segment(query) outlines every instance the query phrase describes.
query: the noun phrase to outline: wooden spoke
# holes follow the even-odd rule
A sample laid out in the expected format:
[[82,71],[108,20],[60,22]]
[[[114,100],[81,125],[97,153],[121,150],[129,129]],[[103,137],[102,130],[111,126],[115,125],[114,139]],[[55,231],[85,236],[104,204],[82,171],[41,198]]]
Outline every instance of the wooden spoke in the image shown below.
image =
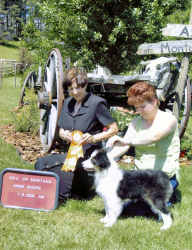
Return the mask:
[[62,58],[59,50],[55,48],[50,52],[47,63],[46,63],[42,90],[45,96],[44,105],[40,104],[40,116],[41,120],[40,131],[40,135],[41,141],[45,150],[50,152],[53,148],[57,139],[58,131],[57,125],[61,110],[64,98],[63,91],[63,80],[64,76],[63,71]]
[[36,80],[37,76],[36,78],[36,73],[33,71],[31,71],[31,73],[30,71],[24,81],[21,92],[19,102],[19,107],[20,107],[26,104],[25,99],[26,93],[26,89],[34,89],[35,84]]

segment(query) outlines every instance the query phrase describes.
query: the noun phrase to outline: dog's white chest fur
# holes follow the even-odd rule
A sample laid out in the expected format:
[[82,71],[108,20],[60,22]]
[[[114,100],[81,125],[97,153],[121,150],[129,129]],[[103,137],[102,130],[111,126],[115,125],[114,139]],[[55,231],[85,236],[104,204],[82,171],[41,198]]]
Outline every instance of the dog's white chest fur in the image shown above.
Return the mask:
[[100,196],[109,196],[116,194],[119,183],[122,179],[123,178],[123,174],[121,170],[115,165],[116,166],[111,166],[110,168],[96,173],[95,177],[95,181],[96,191]]
[[138,198],[146,201],[151,207],[153,211],[161,216],[164,224],[161,228],[163,230],[167,229],[171,226],[172,222],[171,214],[169,212],[166,206],[166,204],[169,200],[172,194],[172,188],[169,179],[167,175],[161,171],[150,170],[136,171],[124,171],[120,169],[115,161],[109,157],[105,151],[101,150],[95,150],[89,159],[83,162],[83,167],[88,170],[89,169],[96,169],[95,178],[95,183],[96,191],[101,198],[103,199],[105,208],[106,216],[100,220],[107,227],[112,226],[120,215],[122,211],[123,207],[123,200],[133,198]]

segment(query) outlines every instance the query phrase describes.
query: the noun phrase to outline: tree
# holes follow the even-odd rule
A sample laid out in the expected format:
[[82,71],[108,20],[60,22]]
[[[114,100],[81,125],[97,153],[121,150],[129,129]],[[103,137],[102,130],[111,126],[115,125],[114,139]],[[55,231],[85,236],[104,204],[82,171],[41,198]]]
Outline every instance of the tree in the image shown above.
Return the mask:
[[27,0],[1,0],[0,5],[0,21],[1,19],[0,26],[0,39],[17,39],[21,37],[21,34],[23,26],[24,25],[21,24],[26,23],[26,18]]
[[[187,8],[190,0],[139,0],[107,0],[103,1],[99,0],[41,0],[38,4],[38,9],[44,24],[44,29],[41,35],[36,31],[36,37],[32,37],[40,42],[39,47],[44,46],[42,36],[45,38],[45,42],[51,41],[52,44],[55,41],[61,41],[64,43],[63,52],[65,55],[70,56],[72,61],[80,61],[83,65],[90,66],[97,64],[106,66],[114,73],[120,73],[126,70],[130,70],[132,66],[138,62],[138,56],[135,55],[138,46],[144,42],[154,42],[162,39],[161,30],[166,21],[166,17],[176,10]],[[25,33],[29,42],[31,36],[29,28]]]

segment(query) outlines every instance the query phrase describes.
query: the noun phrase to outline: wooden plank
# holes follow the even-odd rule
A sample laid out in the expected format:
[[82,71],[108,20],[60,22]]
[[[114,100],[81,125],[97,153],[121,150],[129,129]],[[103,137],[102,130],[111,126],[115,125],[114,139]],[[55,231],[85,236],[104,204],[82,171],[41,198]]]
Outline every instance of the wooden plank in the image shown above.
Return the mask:
[[157,43],[146,43],[142,44],[138,47],[137,54],[140,55],[159,54],[166,54],[185,53],[192,53],[192,40],[179,40],[177,41],[161,41]]
[[166,27],[162,29],[162,34],[165,36],[171,36],[187,38],[192,38],[192,25],[178,24],[167,24],[167,26]]

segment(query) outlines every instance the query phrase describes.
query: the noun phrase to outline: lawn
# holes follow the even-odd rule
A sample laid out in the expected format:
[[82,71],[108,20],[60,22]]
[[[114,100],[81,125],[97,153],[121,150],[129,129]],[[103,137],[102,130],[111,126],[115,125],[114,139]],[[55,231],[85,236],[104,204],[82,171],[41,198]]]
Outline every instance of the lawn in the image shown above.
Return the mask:
[[[77,249],[90,250],[94,249],[121,250],[128,249],[133,250],[140,249],[144,250],[155,249],[153,250],[178,249],[187,250],[191,249],[192,240],[191,239],[192,227],[191,212],[192,202],[191,198],[192,194],[191,186],[192,172],[192,166],[181,166],[180,176],[180,189],[182,196],[181,203],[177,203],[171,210],[174,218],[173,226],[167,231],[161,232],[160,229],[162,223],[152,218],[140,217],[129,217],[127,218],[121,217],[115,225],[111,228],[104,228],[99,220],[103,215],[103,201],[98,197],[88,201],[69,200],[66,204],[60,204],[56,210],[48,212],[41,211],[27,210],[0,207],[0,233],[1,237],[0,244],[0,249],[4,250],[13,249],[40,249],[38,250],[47,249]],[[13,79],[9,78],[4,80],[4,84],[0,90],[0,114],[1,118],[0,125],[12,123],[12,118],[11,111],[18,103],[20,92],[20,87],[15,88],[13,85]],[[16,149],[11,145],[5,143],[0,137],[0,163],[0,171],[10,167],[14,168],[33,169],[33,165],[23,161],[17,153]]]
[[5,45],[1,45],[0,43],[0,58],[3,59],[15,60],[19,61],[19,48],[21,44],[20,42],[7,42],[7,44]]
[[[192,171],[192,166],[188,165],[182,165],[180,173],[180,184],[179,189],[182,196],[181,202],[176,204],[171,210],[174,220],[172,227],[167,231],[161,232],[160,229],[162,223],[152,218],[140,217],[121,217],[115,225],[111,228],[104,228],[99,220],[103,215],[103,201],[98,197],[88,201],[69,200],[66,204],[61,204],[53,211],[48,212],[7,208],[0,206],[0,250],[19,250],[23,249],[28,250],[53,250],[67,249],[82,250],[165,250],[190,250],[192,243],[191,237],[192,229],[191,211],[192,203],[192,191],[191,187]],[[0,126],[9,124],[13,122],[12,110],[18,103],[21,90],[21,82],[20,77],[17,77],[17,88],[14,87],[14,78],[8,78],[4,79],[0,92]],[[18,154],[15,147],[6,143],[0,138],[0,172],[7,168],[35,169],[33,165],[22,160]],[[18,51],[16,47],[0,47],[1,58],[17,59]]]

